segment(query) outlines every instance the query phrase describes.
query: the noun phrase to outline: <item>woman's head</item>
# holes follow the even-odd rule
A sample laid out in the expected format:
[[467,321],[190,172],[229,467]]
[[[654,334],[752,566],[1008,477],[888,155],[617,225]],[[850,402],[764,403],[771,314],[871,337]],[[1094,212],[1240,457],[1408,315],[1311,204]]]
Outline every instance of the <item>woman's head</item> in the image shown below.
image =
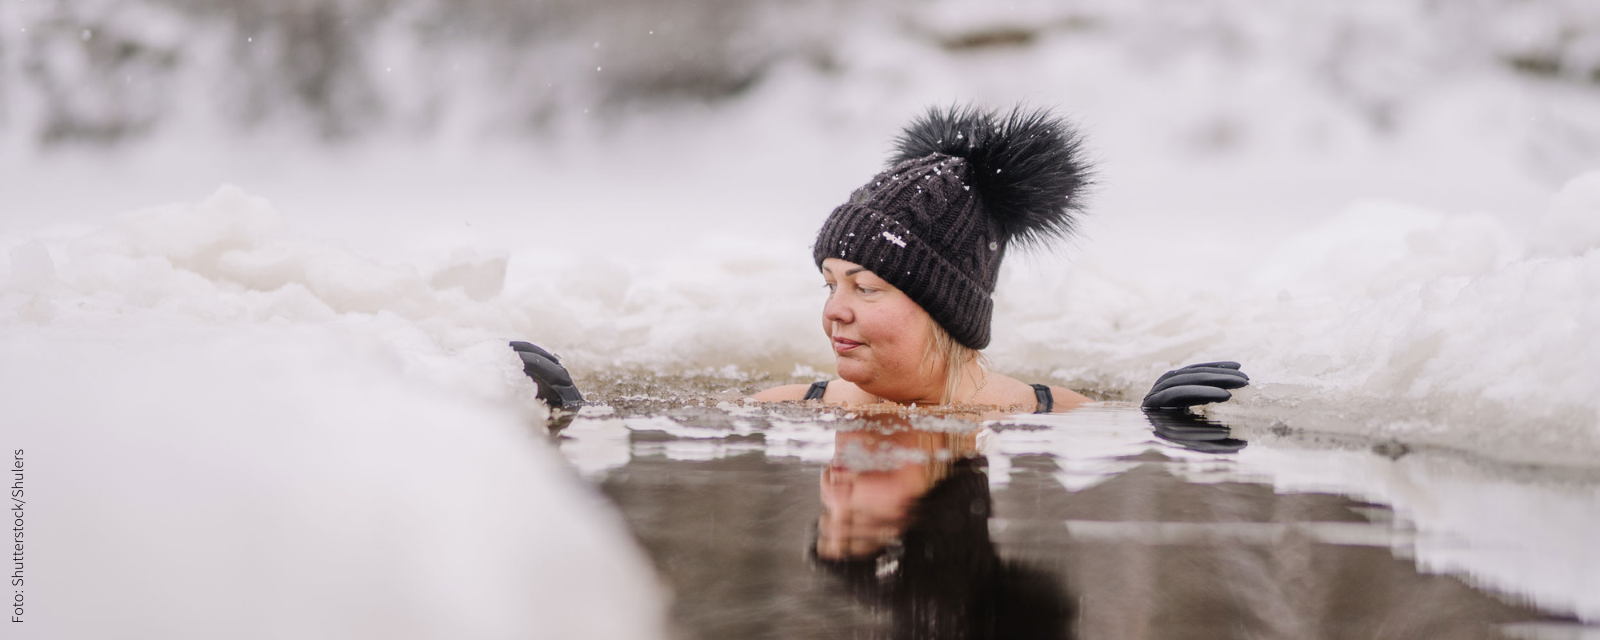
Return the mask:
[[826,258],[820,268],[829,293],[822,315],[823,330],[831,340],[840,377],[877,396],[893,400],[937,397],[939,402],[950,402],[966,364],[977,358],[977,352],[953,339],[925,310],[902,291],[865,267],[837,258]]
[[[925,317],[957,343],[972,351],[989,344],[992,298],[1004,253],[1013,242],[1032,242],[1071,233],[1080,204],[1080,193],[1088,183],[1088,166],[1081,156],[1079,135],[1064,122],[1045,111],[1014,110],[1004,115],[982,110],[956,108],[942,111],[935,109],[905,129],[892,167],[852,194],[850,201],[835,209],[821,229],[812,251],[815,262],[836,283],[863,275],[894,293],[877,298],[850,296],[838,305],[832,297],[824,317],[835,343],[843,377],[858,384],[856,377],[893,392],[884,372],[907,372],[907,359],[917,357],[933,340],[913,319]],[[847,324],[855,309],[845,302],[883,312],[884,325],[869,317],[849,331],[838,333],[831,323]],[[875,358],[854,357],[852,345],[869,331],[879,331]]]

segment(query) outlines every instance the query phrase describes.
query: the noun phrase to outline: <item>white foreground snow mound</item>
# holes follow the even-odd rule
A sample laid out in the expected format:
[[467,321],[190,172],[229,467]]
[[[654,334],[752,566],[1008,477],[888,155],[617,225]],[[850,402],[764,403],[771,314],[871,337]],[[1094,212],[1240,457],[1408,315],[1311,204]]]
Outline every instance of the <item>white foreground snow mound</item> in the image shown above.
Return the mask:
[[[154,224],[162,215],[182,217],[186,207],[142,219],[160,234],[141,236],[124,226],[76,242],[59,271],[41,243],[26,243],[11,250],[12,268],[0,297],[0,400],[6,453],[22,448],[28,467],[27,626],[37,637],[288,638],[661,638],[665,596],[619,518],[569,471],[535,429],[538,407],[503,341],[449,348],[395,313],[339,313],[327,301],[358,309],[378,299],[427,303],[432,291],[369,265],[258,252],[228,254],[275,219],[235,192],[224,191],[209,204],[232,212]],[[258,279],[296,279],[265,292],[197,274],[234,270]]]

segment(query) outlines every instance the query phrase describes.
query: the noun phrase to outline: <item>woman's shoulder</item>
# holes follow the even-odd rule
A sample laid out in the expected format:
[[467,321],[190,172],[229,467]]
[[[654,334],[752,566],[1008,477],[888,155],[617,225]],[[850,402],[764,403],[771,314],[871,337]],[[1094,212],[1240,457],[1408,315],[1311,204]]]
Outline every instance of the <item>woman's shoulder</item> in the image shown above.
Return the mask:
[[[993,405],[1018,410],[1028,407],[1037,407],[1044,399],[1038,392],[1038,385],[1031,384],[1003,374],[991,373],[990,392],[985,394],[984,401]],[[1090,401],[1088,398],[1068,388],[1051,385],[1046,385],[1049,390],[1049,399],[1052,413],[1070,411]]]
[[[823,385],[823,396],[820,400],[830,404],[847,404],[876,402],[877,398],[860,390],[856,385],[841,379],[815,383]],[[751,399],[758,401],[776,402],[805,400],[813,385],[809,384],[795,384],[773,387],[754,394]]]

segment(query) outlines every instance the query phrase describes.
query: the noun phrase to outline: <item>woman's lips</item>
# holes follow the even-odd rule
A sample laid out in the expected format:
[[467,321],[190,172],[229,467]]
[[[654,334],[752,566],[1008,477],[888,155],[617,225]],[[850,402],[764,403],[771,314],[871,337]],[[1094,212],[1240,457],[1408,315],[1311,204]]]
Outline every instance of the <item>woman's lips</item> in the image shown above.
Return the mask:
[[840,337],[833,337],[833,348],[837,354],[843,354],[862,346],[863,343]]

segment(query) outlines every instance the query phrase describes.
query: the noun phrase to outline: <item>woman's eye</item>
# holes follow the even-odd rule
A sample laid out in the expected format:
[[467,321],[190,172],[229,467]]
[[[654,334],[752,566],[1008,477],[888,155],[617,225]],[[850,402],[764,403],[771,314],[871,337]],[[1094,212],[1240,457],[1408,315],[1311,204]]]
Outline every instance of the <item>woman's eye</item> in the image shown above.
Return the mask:
[[870,288],[864,287],[857,287],[857,292],[862,295],[868,295],[877,291],[878,290]]
[[822,286],[830,293],[836,292],[836,285],[833,283],[826,283]]

